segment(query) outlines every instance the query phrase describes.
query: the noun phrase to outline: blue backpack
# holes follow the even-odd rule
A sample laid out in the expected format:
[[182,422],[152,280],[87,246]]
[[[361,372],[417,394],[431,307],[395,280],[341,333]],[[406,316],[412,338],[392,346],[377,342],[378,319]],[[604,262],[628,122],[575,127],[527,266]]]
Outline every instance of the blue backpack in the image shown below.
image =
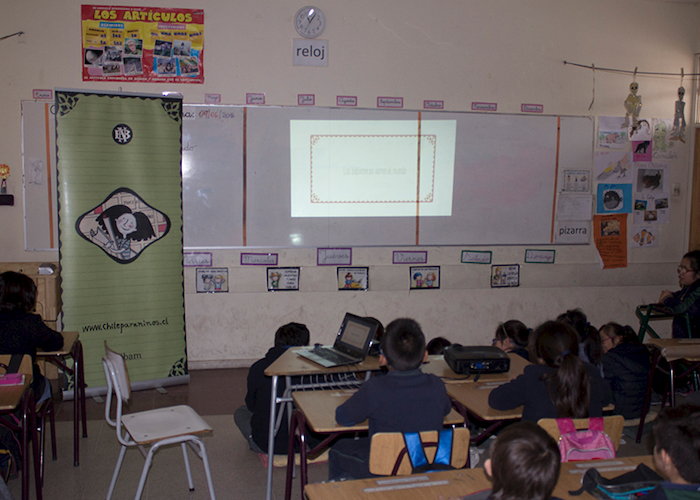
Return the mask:
[[[406,448],[412,467],[412,473],[423,473],[455,469],[451,464],[452,459],[453,441],[453,432],[451,428],[438,431],[438,443],[422,443],[420,433],[404,433],[404,439],[406,444]],[[424,446],[434,446],[437,444],[437,448],[432,463],[429,463],[425,453]]]

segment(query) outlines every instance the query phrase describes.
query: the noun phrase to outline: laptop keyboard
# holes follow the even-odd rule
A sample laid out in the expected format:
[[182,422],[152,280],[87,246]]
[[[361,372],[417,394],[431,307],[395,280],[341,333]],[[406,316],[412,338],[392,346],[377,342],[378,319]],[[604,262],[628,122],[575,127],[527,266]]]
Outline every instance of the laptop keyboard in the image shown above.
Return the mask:
[[312,350],[320,356],[332,362],[337,363],[341,363],[346,362],[352,358],[342,355],[330,349],[324,347],[320,347]]

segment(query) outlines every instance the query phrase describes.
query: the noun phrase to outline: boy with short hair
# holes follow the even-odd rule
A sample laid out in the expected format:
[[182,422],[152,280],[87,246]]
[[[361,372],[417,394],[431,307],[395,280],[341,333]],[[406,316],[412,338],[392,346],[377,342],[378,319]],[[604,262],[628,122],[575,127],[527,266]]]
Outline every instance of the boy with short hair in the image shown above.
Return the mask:
[[434,375],[421,372],[420,366],[427,357],[425,346],[425,337],[418,323],[414,319],[403,318],[392,321],[387,327],[382,341],[382,352],[380,356],[380,364],[388,366],[389,370],[385,376],[372,377],[347,401],[336,409],[336,423],[350,427],[369,418],[369,434],[367,438],[353,439],[341,439],[331,448],[329,456],[329,480],[371,477],[368,461],[371,438],[376,432],[415,432],[442,429],[444,416],[451,411],[451,404],[443,381]]
[[[248,390],[245,400],[245,405],[238,408],[234,414],[234,420],[243,435],[248,441],[250,449],[259,453],[267,454],[269,442],[268,438],[271,392],[271,377],[265,376],[264,371],[291,346],[305,346],[309,344],[309,331],[306,325],[298,323],[289,323],[277,329],[275,336],[275,343],[263,359],[259,360],[251,366],[247,379]],[[287,454],[288,436],[287,418],[283,417],[283,422],[275,438],[274,450],[275,454]],[[286,386],[284,378],[280,378],[278,382],[278,396],[282,396]],[[282,405],[285,410],[287,405]]]
[[659,413],[654,428],[655,445],[654,450],[654,460],[657,467],[669,480],[662,483],[655,488],[644,498],[650,500],[700,499],[700,406],[682,405],[681,406],[663,408]]
[[490,456],[484,464],[485,472],[492,478],[493,488],[462,497],[462,500],[549,500],[555,487],[559,476],[561,459],[558,447],[553,438],[543,429],[533,422],[520,422],[511,425],[500,433],[491,447]]

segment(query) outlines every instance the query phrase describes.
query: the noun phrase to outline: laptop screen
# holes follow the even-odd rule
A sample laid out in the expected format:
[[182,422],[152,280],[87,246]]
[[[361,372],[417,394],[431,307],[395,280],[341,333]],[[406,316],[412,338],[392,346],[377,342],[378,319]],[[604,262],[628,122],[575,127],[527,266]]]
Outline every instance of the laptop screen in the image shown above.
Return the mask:
[[353,356],[364,358],[367,354],[371,340],[374,338],[379,324],[374,321],[360,317],[350,313],[346,314],[337,336],[334,348]]

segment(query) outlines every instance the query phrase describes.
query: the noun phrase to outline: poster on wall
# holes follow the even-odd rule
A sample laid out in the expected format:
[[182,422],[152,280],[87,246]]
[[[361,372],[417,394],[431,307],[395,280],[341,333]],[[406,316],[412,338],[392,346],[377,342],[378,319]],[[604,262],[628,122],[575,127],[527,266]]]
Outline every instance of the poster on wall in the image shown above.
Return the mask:
[[59,208],[58,216],[63,330],[79,332],[84,351],[85,380],[89,387],[103,386],[105,382],[101,360],[106,340],[112,349],[125,355],[132,383],[187,374],[183,292],[181,180],[181,99],[145,95],[99,94],[57,89],[56,94],[56,144],[61,153],[57,157]]
[[82,27],[82,53],[83,81],[110,81],[176,83],[204,83],[203,57],[204,39],[204,10],[198,9],[136,7],[93,5],[82,5],[81,15]]

